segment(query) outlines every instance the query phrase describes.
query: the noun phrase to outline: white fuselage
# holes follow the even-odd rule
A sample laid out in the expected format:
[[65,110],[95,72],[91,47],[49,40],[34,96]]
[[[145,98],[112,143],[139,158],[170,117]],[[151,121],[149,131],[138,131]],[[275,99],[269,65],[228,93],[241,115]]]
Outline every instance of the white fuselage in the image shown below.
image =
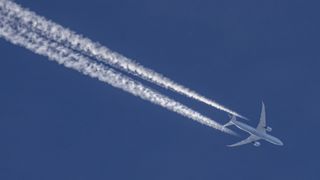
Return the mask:
[[278,145],[282,146],[283,144],[283,142],[279,139],[266,133],[265,131],[259,131],[256,129],[248,125],[236,120],[233,120],[232,123],[240,129],[247,132],[251,134],[267,141],[276,145]]

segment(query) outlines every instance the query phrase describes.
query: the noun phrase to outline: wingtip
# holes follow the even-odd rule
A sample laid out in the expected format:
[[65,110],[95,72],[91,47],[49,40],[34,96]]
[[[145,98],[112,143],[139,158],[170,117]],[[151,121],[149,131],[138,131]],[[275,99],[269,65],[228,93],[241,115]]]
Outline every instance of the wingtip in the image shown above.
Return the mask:
[[235,147],[237,145],[235,144],[230,144],[228,145],[225,146],[232,148],[230,147]]

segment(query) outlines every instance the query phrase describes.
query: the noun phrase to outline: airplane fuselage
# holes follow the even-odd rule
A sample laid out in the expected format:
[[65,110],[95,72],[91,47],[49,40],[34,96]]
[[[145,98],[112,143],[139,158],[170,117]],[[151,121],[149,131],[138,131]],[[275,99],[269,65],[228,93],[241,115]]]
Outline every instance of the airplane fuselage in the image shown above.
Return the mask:
[[266,133],[267,132],[260,132],[258,131],[254,128],[246,124],[236,120],[233,120],[232,123],[240,129],[249,133],[267,141],[276,145],[283,145],[283,142],[279,139]]

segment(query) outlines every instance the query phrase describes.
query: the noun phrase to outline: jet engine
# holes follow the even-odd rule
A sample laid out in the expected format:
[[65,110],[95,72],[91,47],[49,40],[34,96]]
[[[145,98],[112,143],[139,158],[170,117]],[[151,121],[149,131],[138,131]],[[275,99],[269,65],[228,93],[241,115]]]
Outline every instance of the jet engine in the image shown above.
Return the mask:
[[272,130],[272,128],[268,126],[268,127],[265,128],[267,132],[271,132]]
[[256,141],[256,143],[255,141],[253,145],[256,147],[259,147],[261,144],[262,143]]

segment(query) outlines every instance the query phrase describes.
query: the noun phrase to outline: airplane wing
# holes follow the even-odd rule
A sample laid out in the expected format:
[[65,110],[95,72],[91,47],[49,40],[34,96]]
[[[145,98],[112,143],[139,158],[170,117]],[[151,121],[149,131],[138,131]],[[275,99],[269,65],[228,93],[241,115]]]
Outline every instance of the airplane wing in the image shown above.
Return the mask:
[[266,129],[265,128],[267,127],[266,122],[266,117],[265,106],[263,102],[262,103],[262,108],[261,112],[260,121],[257,127],[257,130],[260,132],[266,132]]
[[233,147],[242,145],[250,143],[258,140],[262,138],[258,138],[260,137],[254,135],[250,135],[248,138],[237,143],[230,145],[227,146],[229,147]]

